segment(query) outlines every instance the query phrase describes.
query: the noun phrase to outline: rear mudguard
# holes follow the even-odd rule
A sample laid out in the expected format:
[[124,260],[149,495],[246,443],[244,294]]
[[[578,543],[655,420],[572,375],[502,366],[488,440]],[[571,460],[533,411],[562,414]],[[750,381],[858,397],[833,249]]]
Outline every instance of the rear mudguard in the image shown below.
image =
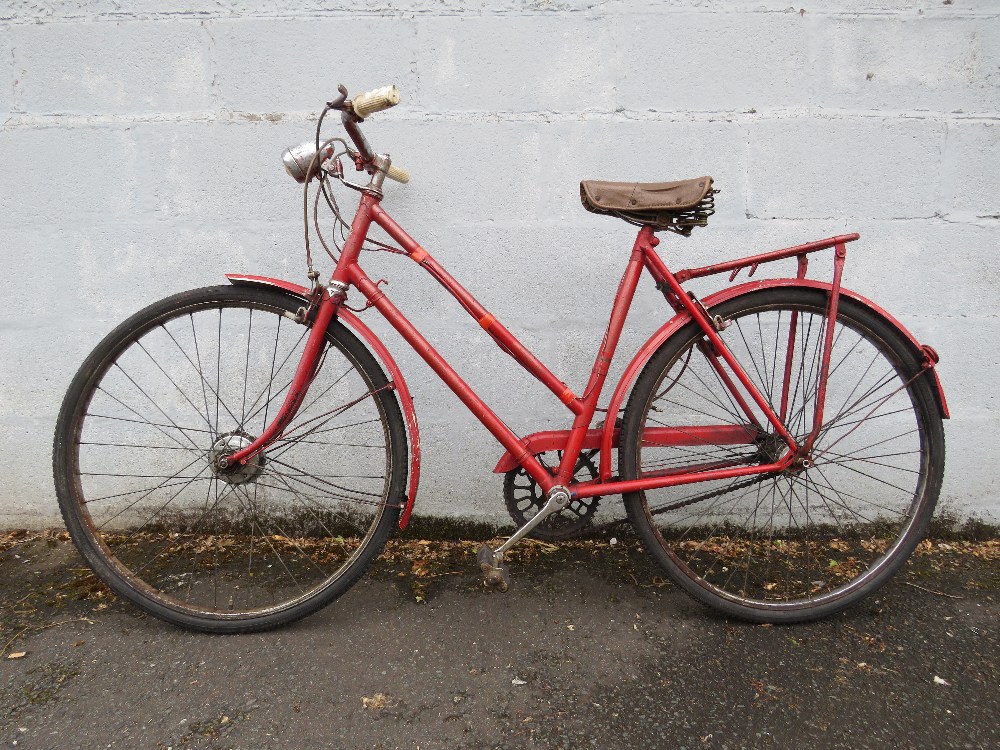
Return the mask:
[[[337,313],[338,319],[367,343],[389,372],[390,383],[399,395],[407,426],[410,457],[409,485],[406,504],[398,524],[402,530],[406,527],[411,515],[419,483],[420,461],[421,451],[418,425],[413,401],[405,380],[398,366],[386,347],[371,329],[360,320],[355,314],[341,306]],[[279,289],[306,301],[309,295],[308,288],[288,281],[260,276],[236,274],[226,274],[226,278],[234,285],[259,286]]]
[[[599,475],[602,482],[611,479],[611,452],[618,444],[620,430],[616,428],[616,421],[632,385],[648,361],[666,340],[692,319],[686,311],[675,316],[654,333],[638,351],[629,364],[611,397],[607,410],[608,417],[600,433],[599,441],[594,434],[597,430],[589,430],[584,448],[600,447],[600,464]],[[939,360],[935,351],[927,346],[921,345],[913,335],[892,316],[876,304],[857,293],[842,287],[839,293],[868,308],[872,313],[897,330],[912,346],[915,355],[927,364],[934,383],[933,390],[942,418],[948,419],[950,415],[942,386],[934,365]],[[746,283],[722,290],[702,299],[703,304],[709,308],[739,296],[764,289],[778,287],[806,287],[830,291],[831,283],[805,279],[790,278],[764,280]],[[558,449],[565,445],[570,431],[547,431],[526,436],[522,441],[531,453]],[[517,466],[516,459],[508,452],[502,456],[494,471],[505,472]]]

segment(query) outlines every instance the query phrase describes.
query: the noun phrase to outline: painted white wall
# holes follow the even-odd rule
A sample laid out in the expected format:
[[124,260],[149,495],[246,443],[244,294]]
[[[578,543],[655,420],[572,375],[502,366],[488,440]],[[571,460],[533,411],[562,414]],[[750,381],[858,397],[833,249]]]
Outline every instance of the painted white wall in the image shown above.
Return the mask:
[[[586,379],[633,236],[631,226],[581,210],[577,184],[580,178],[663,180],[712,174],[721,190],[711,226],[687,240],[667,237],[660,249],[677,265],[698,264],[851,231],[863,234],[850,250],[844,283],[880,302],[941,353],[940,371],[951,406],[943,506],[962,515],[1000,516],[996,494],[1000,413],[996,392],[1000,334],[1000,3],[992,0],[682,0],[475,0],[354,0],[335,10],[318,1],[6,0],[0,4],[0,227],[5,303],[0,314],[0,526],[43,525],[58,519],[50,469],[51,434],[62,395],[84,356],[113,325],[148,302],[185,288],[220,283],[224,272],[252,272],[304,281],[299,189],[278,163],[282,148],[310,138],[316,111],[342,81],[354,92],[393,82],[403,91],[403,104],[371,119],[365,133],[414,175],[410,186],[388,185],[385,207],[562,378],[577,390]],[[372,277],[391,276],[390,295],[432,339],[516,432],[566,427],[568,411],[499,352],[457,305],[412,265],[383,254],[367,258]],[[394,333],[385,333],[416,394],[425,452],[418,512],[501,518],[501,479],[489,473],[501,449]],[[649,281],[642,284],[613,376],[667,312]]]

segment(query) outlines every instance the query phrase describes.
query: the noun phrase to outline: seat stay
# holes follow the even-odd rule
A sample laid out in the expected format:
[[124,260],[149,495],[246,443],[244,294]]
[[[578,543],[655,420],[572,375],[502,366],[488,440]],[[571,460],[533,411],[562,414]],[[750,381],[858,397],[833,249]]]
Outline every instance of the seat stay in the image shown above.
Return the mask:
[[[719,336],[715,321],[711,318],[706,308],[695,298],[684,291],[675,275],[670,271],[660,257],[652,249],[647,255],[647,266],[670,302],[676,309],[678,305],[695,321],[705,334],[711,351],[705,355],[716,371],[723,370],[715,355],[722,359],[773,428],[776,434],[782,438],[793,454],[799,446],[786,428],[783,422]],[[756,426],[761,426],[750,406],[741,396],[731,379],[726,377],[724,381],[729,391],[737,399],[750,422]]]

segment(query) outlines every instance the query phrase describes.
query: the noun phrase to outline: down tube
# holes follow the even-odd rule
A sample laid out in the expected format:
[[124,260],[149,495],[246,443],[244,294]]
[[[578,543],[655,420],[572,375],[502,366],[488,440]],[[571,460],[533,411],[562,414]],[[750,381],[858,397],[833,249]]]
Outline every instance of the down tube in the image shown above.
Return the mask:
[[355,262],[347,269],[351,281],[367,299],[400,334],[501,444],[546,492],[554,485],[554,479],[545,469],[526,449],[520,438],[502,422],[472,389],[371,280]]

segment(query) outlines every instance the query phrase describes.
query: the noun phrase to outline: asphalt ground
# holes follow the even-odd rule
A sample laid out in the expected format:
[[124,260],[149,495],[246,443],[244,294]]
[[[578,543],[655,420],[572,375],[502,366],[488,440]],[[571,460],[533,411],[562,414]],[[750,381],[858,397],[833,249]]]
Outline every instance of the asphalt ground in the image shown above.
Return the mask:
[[778,627],[743,624],[718,617],[671,586],[632,539],[603,539],[552,546],[528,542],[511,562],[513,585],[505,595],[484,590],[475,571],[476,542],[394,540],[374,570],[340,600],[304,621],[277,631],[239,636],[213,636],[182,631],[146,616],[110,595],[85,568],[64,532],[0,535],[0,748],[495,748],[995,748],[1000,747],[1000,540],[925,542],[900,574],[878,594],[846,613],[812,624]]

